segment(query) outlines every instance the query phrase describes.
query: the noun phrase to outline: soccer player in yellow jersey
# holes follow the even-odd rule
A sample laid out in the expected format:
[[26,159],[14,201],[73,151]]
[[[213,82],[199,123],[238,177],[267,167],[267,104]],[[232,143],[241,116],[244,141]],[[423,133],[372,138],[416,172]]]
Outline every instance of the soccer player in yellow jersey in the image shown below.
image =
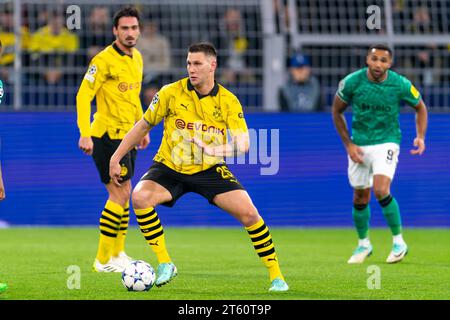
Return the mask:
[[[187,58],[188,77],[163,87],[154,98],[143,117],[125,137],[111,158],[110,165],[110,177],[117,186],[121,185],[120,168],[120,159],[155,126],[164,119],[164,133],[160,147],[154,159],[154,163],[135,188],[132,195],[133,204],[140,228],[148,243],[156,254],[159,263],[155,285],[160,286],[167,283],[178,273],[166,249],[164,231],[154,207],[160,204],[171,206],[183,195],[188,192],[195,192],[205,197],[208,201],[229,213],[242,223],[248,232],[257,254],[268,269],[271,283],[269,291],[288,291],[288,286],[281,272],[273,241],[268,228],[254,206],[248,194],[224,162],[224,157],[247,152],[249,148],[249,136],[240,101],[230,92],[214,81],[217,64],[217,51],[210,43],[197,43],[189,47]],[[227,133],[232,137],[228,142]]]
[[[99,272],[121,272],[130,260],[123,249],[129,220],[129,201],[131,193],[131,179],[133,175],[136,155],[136,144],[142,149],[148,146],[149,140],[149,135],[143,135],[139,141],[119,159],[119,168],[123,183],[120,188],[111,182],[109,175],[109,160],[125,135],[142,116],[143,112],[139,96],[143,72],[143,64],[141,54],[134,47],[139,36],[139,16],[137,10],[131,7],[126,7],[115,13],[113,30],[116,40],[93,58],[81,84],[77,97],[78,126],[80,131],[79,148],[92,157],[100,174],[101,180],[105,185],[109,196],[100,219],[100,235],[97,255],[92,270]],[[90,125],[91,101],[96,97],[97,109],[94,115],[94,121]]]

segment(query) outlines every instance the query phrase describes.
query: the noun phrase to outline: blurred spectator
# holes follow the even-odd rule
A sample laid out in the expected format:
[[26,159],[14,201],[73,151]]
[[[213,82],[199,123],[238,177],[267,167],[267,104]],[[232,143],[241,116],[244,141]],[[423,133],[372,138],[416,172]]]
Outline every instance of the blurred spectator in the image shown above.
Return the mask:
[[393,0],[392,6],[393,16],[393,22],[394,32],[397,33],[404,33],[405,31],[405,23],[406,19],[405,10],[405,0]]
[[[0,12],[0,39],[3,45],[3,54],[0,58],[0,78],[5,82],[12,82],[11,71],[14,65],[15,55],[15,45],[16,37],[14,31],[14,19],[12,11],[8,8],[4,9],[6,10]],[[29,35],[27,27],[22,27],[22,41],[21,46],[24,51],[27,50],[29,43]]]
[[144,65],[144,76],[148,82],[150,81],[159,75],[168,71],[171,65],[171,51],[170,44],[167,38],[158,32],[157,24],[153,21],[144,21],[142,25],[141,34],[136,46],[137,49],[141,52]]
[[428,34],[432,33],[432,29],[430,16],[428,8],[424,6],[422,6],[414,9],[413,21],[410,26],[409,31],[416,34]]
[[287,30],[289,29],[289,14],[288,7],[286,1],[287,0],[273,0],[272,2],[275,18],[275,23],[276,33],[287,34]]
[[83,61],[83,65],[88,64],[90,60],[106,46],[112,43],[115,40],[111,31],[112,29],[111,19],[109,9],[105,6],[95,6],[91,11],[89,16],[87,20],[86,26],[83,30],[83,34],[81,37],[81,47],[86,49],[86,61]]
[[311,74],[311,64],[308,56],[301,54],[297,54],[292,56],[289,63],[289,78],[286,84],[280,88],[278,94],[280,107],[282,111],[299,112],[305,112],[322,111],[320,85],[316,77]]
[[[441,62],[439,58],[438,48],[436,44],[432,43],[419,47],[411,47],[411,49],[414,53],[411,58],[405,61],[405,66],[408,68],[415,68],[420,70],[408,75],[413,82],[427,86],[437,84],[439,81]],[[431,18],[427,7],[417,7],[414,12],[413,21],[409,27],[408,31],[414,34],[431,34],[432,32]]]
[[64,67],[74,65],[75,63],[73,54],[79,49],[79,40],[77,35],[70,32],[65,28],[65,16],[57,11],[52,11],[49,15],[49,20],[47,25],[37,30],[31,37],[29,49],[31,53],[32,62],[39,66],[43,66],[45,71],[39,74],[47,84],[55,84],[61,80],[65,74]]
[[222,65],[222,72],[220,81],[227,84],[255,82],[255,76],[250,68],[251,52],[254,46],[251,40],[247,37],[243,18],[240,11],[234,8],[230,8],[225,13],[219,25],[219,38],[214,41],[219,51],[219,60],[223,57],[225,62],[219,61],[219,65]]
[[49,20],[51,19],[51,11],[50,9],[46,10],[41,7],[34,13],[36,14],[35,21],[32,22],[32,24],[31,31],[35,31],[38,29],[43,27],[47,25]]

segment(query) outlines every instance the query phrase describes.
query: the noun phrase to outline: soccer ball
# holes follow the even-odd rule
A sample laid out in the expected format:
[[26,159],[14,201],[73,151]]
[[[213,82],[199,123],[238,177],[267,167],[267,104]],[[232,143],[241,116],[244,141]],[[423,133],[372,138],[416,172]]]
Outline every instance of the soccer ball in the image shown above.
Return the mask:
[[125,287],[129,291],[147,291],[151,289],[155,282],[156,275],[154,270],[152,266],[148,263],[144,261],[140,260],[136,260],[129,263],[128,265],[122,273],[122,282]]

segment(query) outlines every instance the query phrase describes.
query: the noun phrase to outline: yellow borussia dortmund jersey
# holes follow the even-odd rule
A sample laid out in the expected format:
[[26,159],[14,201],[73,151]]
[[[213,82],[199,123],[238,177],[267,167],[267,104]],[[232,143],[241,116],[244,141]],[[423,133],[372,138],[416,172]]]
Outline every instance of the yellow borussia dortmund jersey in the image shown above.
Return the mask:
[[207,169],[218,163],[223,162],[223,158],[207,156],[193,143],[189,141],[190,137],[199,137],[206,143],[214,146],[226,144],[229,140],[228,133],[232,136],[248,132],[241,104],[235,95],[220,85],[216,83],[212,91],[207,96],[199,96],[187,78],[178,81],[165,86],[157,93],[144,115],[144,119],[148,122],[150,126],[154,126],[164,119],[164,132],[161,144],[154,160],[163,163],[177,172],[185,174],[193,174]]
[[[138,50],[134,48],[132,57],[128,56],[113,43],[95,56],[92,60],[81,84],[77,97],[78,126],[82,137],[101,137],[106,131],[111,139],[122,139],[126,134],[142,116],[143,113],[140,98],[140,94],[143,71],[143,64],[142,57]],[[94,121],[90,127],[91,100],[96,96],[97,111],[94,115]]]

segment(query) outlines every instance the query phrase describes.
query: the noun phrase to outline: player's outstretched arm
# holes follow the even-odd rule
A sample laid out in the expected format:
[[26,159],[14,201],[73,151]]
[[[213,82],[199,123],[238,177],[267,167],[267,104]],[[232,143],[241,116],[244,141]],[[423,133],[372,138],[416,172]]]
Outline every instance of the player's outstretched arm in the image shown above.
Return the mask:
[[427,109],[422,99],[421,99],[419,103],[415,108],[416,112],[416,137],[413,142],[413,145],[418,149],[413,149],[409,152],[414,155],[422,155],[425,150],[425,136],[428,124],[428,116]]
[[110,159],[110,166],[109,173],[112,180],[115,185],[120,186],[120,181],[119,183],[121,167],[119,163],[122,158],[133,148],[141,142],[143,138],[147,135],[151,128],[149,124],[143,119],[139,120],[133,128],[127,133],[117,149]]
[[347,103],[340,98],[336,95],[335,95],[332,107],[332,116],[334,125],[345,147],[348,154],[353,161],[359,163],[363,163],[363,153],[361,149],[356,145],[352,141],[349,134],[347,123],[344,116],[344,112],[347,107]]

